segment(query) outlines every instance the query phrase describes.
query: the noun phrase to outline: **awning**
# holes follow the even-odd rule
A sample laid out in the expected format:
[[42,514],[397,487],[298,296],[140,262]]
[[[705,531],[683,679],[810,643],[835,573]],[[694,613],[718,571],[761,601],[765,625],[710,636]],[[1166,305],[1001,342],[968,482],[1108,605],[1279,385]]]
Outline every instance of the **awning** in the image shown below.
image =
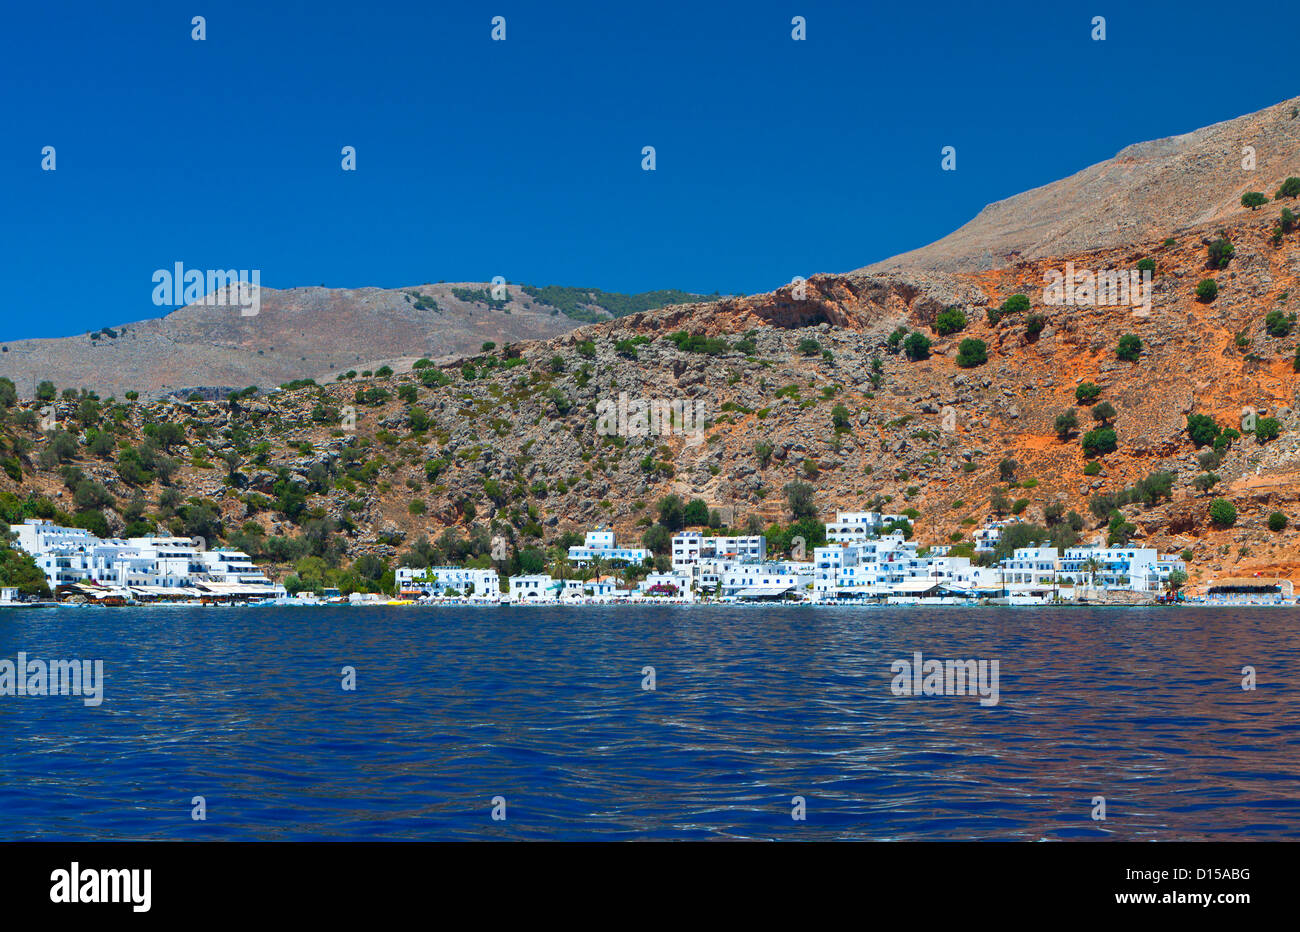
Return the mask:
[[911,593],[926,592],[939,588],[944,584],[939,580],[918,579],[916,580],[908,580],[888,587],[888,591],[894,593]]
[[739,590],[736,594],[737,597],[771,597],[780,595],[793,590],[794,586],[769,586],[767,587],[751,587]]
[[1207,589],[1225,588],[1238,589],[1258,589],[1281,588],[1282,579],[1276,578],[1247,577],[1230,577],[1210,581],[1207,585]]
[[273,596],[277,594],[273,585],[242,585],[229,583],[201,582],[197,585],[208,594],[219,596]]
[[145,596],[174,598],[179,597],[198,597],[204,594],[197,589],[186,587],[130,586],[129,588],[132,593]]

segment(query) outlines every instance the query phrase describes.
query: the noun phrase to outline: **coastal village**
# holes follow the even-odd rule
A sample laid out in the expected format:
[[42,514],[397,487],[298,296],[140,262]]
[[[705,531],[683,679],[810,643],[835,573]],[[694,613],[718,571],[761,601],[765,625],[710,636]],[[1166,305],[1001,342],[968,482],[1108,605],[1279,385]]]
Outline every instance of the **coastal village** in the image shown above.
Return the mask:
[[[16,546],[31,555],[59,603],[114,605],[149,603],[279,605],[364,604],[491,604],[765,602],[830,604],[951,605],[1146,604],[1187,601],[1180,590],[1188,578],[1181,558],[1138,546],[1017,547],[1007,557],[989,562],[951,554],[948,546],[923,547],[895,528],[902,516],[873,512],[848,512],[825,524],[827,544],[811,548],[811,559],[769,559],[765,535],[708,536],[699,531],[681,531],[672,537],[669,565],[660,571],[649,548],[620,546],[611,529],[588,531],[582,544],[569,547],[567,565],[575,571],[571,578],[536,572],[501,577],[494,568],[461,566],[399,567],[394,573],[393,593],[342,593],[336,588],[290,593],[256,566],[248,554],[228,548],[205,549],[200,541],[177,537],[100,538],[84,529],[59,526],[41,518],[10,527]],[[1211,582],[1198,600],[1215,604],[1296,604],[1291,582],[1284,579],[1231,577]],[[1011,521],[989,521],[976,536],[976,553],[992,554]],[[628,588],[616,573],[631,566],[651,569]],[[21,604],[14,589],[5,589],[0,604]],[[795,541],[793,555],[801,555],[802,541]]]
[[[1179,140],[1188,165],[1209,166],[1242,138],[1272,153],[1245,193],[1236,171],[1171,172],[1164,157],[1103,163],[1094,169],[1122,186],[1117,200],[1077,199],[1068,180],[1005,201],[1020,226],[983,215],[931,248],[849,272],[801,277],[762,295],[701,297],[678,292],[629,295],[517,283],[427,283],[397,290],[269,289],[255,318],[197,304],[166,318],[238,357],[214,367],[153,324],[116,325],[56,341],[12,341],[0,346],[0,518],[30,542],[0,542],[0,585],[14,598],[96,603],[469,600],[525,604],[571,600],[1099,603],[1178,601],[1288,602],[1300,573],[1300,184],[1293,162],[1300,103],[1288,101]],[[314,356],[306,345],[321,334],[364,334],[400,318],[392,336],[333,355]],[[1035,240],[1043,213],[1084,218],[1059,226],[1066,239]],[[30,521],[85,534],[80,539],[20,530]],[[1133,228],[1111,222],[1118,203],[1145,217]],[[454,346],[432,337],[457,328]]]

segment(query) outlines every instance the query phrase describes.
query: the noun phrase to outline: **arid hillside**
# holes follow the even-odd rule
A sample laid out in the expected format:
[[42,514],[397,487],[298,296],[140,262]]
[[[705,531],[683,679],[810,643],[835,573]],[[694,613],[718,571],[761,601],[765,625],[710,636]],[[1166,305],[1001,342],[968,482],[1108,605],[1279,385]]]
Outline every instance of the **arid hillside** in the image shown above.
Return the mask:
[[491,285],[480,283],[439,283],[401,289],[262,288],[260,311],[246,316],[239,307],[188,305],[161,317],[103,327],[97,331],[72,337],[8,341],[0,354],[0,375],[13,381],[21,397],[33,397],[41,380],[88,389],[104,396],[136,391],[145,397],[198,392],[213,398],[250,386],[271,387],[301,378],[326,379],[350,370],[376,369],[385,364],[400,370],[421,357],[442,358],[480,351],[483,342],[508,343],[556,336],[586,321],[608,319],[627,307],[653,306],[690,297],[680,292],[653,292],[642,295],[613,295],[589,289],[559,288],[538,289],[510,284],[494,299]]
[[931,244],[869,266],[867,270],[928,269],[940,271],[971,271],[1006,267],[1020,260],[1070,255],[1176,235],[1213,223],[1229,222],[1242,212],[1241,196],[1250,190],[1272,194],[1286,177],[1297,174],[1297,156],[1300,152],[1300,97],[1246,115],[1181,135],[1130,145],[1112,158],[1057,181],[988,205],[973,220]]
[[[512,561],[528,550],[554,560],[568,533],[610,524],[626,539],[641,538],[664,517],[657,505],[667,496],[702,500],[719,524],[739,528],[791,523],[786,487],[806,481],[819,518],[875,506],[909,514],[918,540],[967,546],[974,526],[996,512],[1014,513],[1069,539],[1127,539],[1190,556],[1194,581],[1225,573],[1295,573],[1300,557],[1300,423],[1295,412],[1296,311],[1300,310],[1300,231],[1274,238],[1275,204],[1223,228],[1235,251],[1223,269],[1206,269],[1211,233],[1071,256],[1076,269],[1131,268],[1146,258],[1155,265],[1149,316],[1129,307],[1053,306],[1042,303],[1044,277],[1059,261],[1026,261],[1004,270],[956,274],[816,276],[801,296],[786,288],[778,293],[640,313],[552,338],[376,379],[346,380],[221,403],[93,403],[77,397],[45,406],[59,426],[42,432],[36,406],[19,405],[7,415],[5,499],[12,510],[36,492],[72,519],[104,523],[116,533],[133,520],[239,544],[287,573],[305,557],[341,567],[362,556],[389,567],[415,547],[423,558],[485,559],[491,535],[507,537]],[[706,423],[698,442],[679,433],[602,432],[599,414],[622,397],[702,404]],[[1239,435],[1198,447],[1188,429],[1188,416],[1202,414]],[[1115,450],[1085,452],[1083,436],[1111,427]],[[1215,524],[1209,506],[1218,497],[1236,505],[1235,522]],[[1144,492],[1108,499],[1165,470],[1173,475]],[[1027,296],[1029,307],[989,319],[1015,293]],[[986,362],[958,352],[962,340],[983,341]],[[1215,300],[1199,300],[1194,290],[1204,278],[1218,283]],[[957,307],[965,328],[943,336],[935,331],[953,320]],[[1126,335],[1141,340],[1130,359],[1118,358]],[[1082,383],[1098,387],[1089,404],[1075,400]],[[1057,418],[1071,411],[1078,426],[1057,431]],[[1276,436],[1248,429],[1275,418]],[[1270,530],[1272,512],[1287,516],[1287,528]],[[916,333],[932,342],[927,355],[916,351]]]

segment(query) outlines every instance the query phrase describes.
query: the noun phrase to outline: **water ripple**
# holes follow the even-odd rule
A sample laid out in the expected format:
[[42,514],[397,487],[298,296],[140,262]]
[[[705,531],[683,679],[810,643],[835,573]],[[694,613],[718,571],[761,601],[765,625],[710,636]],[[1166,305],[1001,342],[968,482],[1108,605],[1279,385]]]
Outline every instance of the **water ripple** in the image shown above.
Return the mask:
[[[686,608],[585,607],[544,609],[235,609],[9,610],[0,615],[0,657],[103,659],[106,679],[104,705],[88,709],[75,697],[0,698],[0,839],[692,839],[1211,839],[1300,837],[1299,611],[1208,609],[1097,610]],[[889,664],[920,650],[927,658],[999,660],[1001,703],[986,709],[973,697],[894,697]],[[357,668],[357,691],[339,688],[343,666]],[[1241,690],[1241,669],[1256,668],[1258,690]],[[195,795],[207,799],[207,821],[189,817]],[[642,690],[642,667],[655,667],[656,690]],[[1106,798],[1106,821],[1090,818],[1096,795]],[[496,796],[506,798],[507,820],[490,818]],[[791,819],[794,796],[805,800],[806,820]]]

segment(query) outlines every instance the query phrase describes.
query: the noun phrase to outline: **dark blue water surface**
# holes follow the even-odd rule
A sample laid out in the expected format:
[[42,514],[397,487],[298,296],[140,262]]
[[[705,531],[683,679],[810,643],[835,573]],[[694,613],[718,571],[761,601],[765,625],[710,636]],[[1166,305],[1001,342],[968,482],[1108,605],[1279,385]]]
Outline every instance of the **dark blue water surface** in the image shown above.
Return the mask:
[[[0,697],[0,839],[765,839],[1220,839],[1300,837],[1300,611],[1284,609],[994,609],[584,606],[567,608],[228,608],[26,609],[0,611],[0,658],[103,659],[106,697],[97,709],[71,697]],[[918,650],[934,659],[998,659],[1001,703],[985,709],[975,697],[895,697],[889,664]],[[344,665],[357,668],[357,690],[340,688]],[[1257,690],[1241,689],[1241,669],[1257,669]],[[1107,820],[1091,819],[1094,796],[1106,797]],[[207,801],[207,821],[191,819],[191,799]],[[790,818],[794,796],[806,799],[807,819]],[[642,689],[644,666],[655,668],[656,690]],[[506,800],[506,820],[490,817],[496,796]]]

